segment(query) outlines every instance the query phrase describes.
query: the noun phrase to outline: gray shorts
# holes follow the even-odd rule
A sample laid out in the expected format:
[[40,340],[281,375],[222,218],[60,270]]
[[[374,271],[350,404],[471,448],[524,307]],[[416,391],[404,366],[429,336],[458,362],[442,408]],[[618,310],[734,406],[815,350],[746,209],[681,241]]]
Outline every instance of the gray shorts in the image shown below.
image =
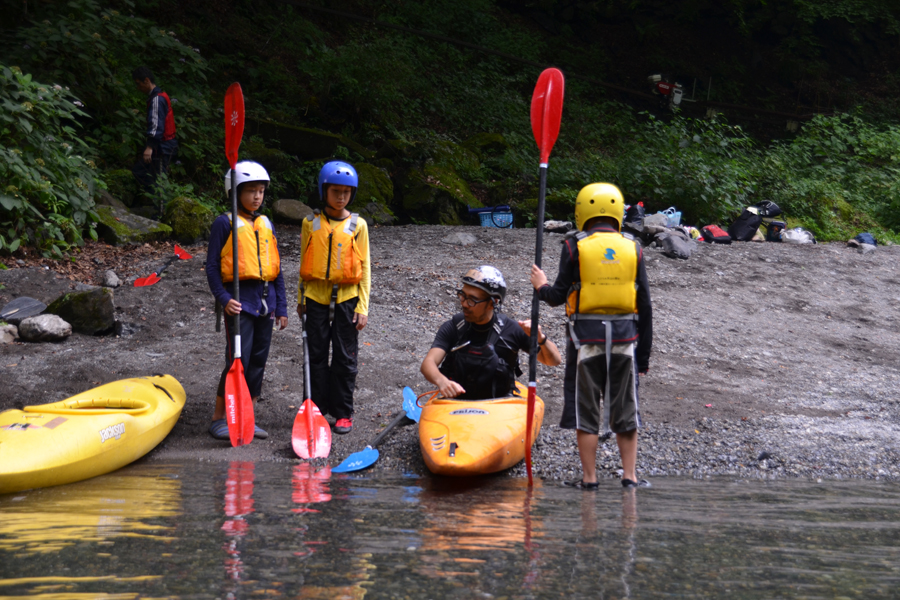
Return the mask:
[[[612,344],[610,364],[610,391],[608,399],[604,397],[607,383],[607,365],[604,344],[585,344],[578,351],[575,391],[576,395],[575,408],[575,428],[586,433],[604,434],[608,432],[623,433],[637,429],[641,424],[638,402],[638,379],[634,357],[635,351],[635,342]],[[604,416],[604,410],[608,410],[608,424]]]

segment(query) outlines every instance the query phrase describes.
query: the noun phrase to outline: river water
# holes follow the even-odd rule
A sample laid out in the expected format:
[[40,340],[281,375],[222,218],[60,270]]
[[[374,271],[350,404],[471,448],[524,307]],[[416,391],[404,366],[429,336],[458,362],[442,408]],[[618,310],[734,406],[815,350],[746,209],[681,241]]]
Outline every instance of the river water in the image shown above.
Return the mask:
[[241,462],[215,464],[143,463],[82,483],[0,496],[0,597],[73,598],[511,598],[900,598],[900,484],[865,481],[825,482],[656,479],[653,488],[623,491],[616,480],[603,481],[598,492],[585,492],[538,480],[530,490],[525,480],[500,476],[468,480],[385,474],[332,475],[326,466]]

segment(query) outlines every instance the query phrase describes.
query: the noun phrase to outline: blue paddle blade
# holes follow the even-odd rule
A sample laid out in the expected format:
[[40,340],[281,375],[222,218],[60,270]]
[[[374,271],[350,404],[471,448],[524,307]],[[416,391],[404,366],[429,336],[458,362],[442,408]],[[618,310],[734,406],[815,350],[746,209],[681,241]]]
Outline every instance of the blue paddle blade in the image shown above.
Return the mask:
[[403,408],[407,417],[415,422],[419,422],[422,408],[417,405],[417,396],[411,388],[405,387],[403,390]]
[[344,473],[362,470],[371,466],[378,460],[379,456],[378,450],[369,446],[363,450],[352,454],[336,467],[331,469],[331,473]]

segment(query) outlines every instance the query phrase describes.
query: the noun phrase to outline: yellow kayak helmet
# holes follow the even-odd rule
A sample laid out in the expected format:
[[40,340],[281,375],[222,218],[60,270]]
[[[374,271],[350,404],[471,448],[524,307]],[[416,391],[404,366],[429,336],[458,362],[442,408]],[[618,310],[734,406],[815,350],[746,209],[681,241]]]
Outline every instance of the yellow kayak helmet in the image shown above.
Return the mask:
[[576,198],[575,210],[576,226],[579,230],[583,230],[584,224],[592,218],[602,216],[614,218],[618,223],[618,229],[621,231],[625,208],[623,195],[617,186],[607,183],[593,183],[584,187],[578,194]]

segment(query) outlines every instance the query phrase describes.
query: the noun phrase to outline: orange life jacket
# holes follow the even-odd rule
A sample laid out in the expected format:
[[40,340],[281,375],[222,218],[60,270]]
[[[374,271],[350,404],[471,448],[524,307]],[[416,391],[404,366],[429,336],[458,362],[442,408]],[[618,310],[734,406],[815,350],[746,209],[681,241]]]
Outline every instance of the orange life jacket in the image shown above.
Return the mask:
[[566,315],[583,314],[620,315],[637,313],[637,294],[638,252],[635,240],[616,232],[600,232],[590,235],[580,232],[575,236],[577,240],[580,281],[576,282],[569,294],[566,304]]
[[304,281],[321,280],[334,284],[356,284],[362,280],[362,257],[356,241],[356,230],[359,214],[351,213],[350,217],[339,222],[337,228],[333,227],[329,219],[321,214],[311,215],[307,218],[311,223],[311,229],[306,245],[302,250],[300,276]]
[[[280,258],[272,224],[266,216],[259,215],[252,223],[247,219],[239,215],[237,231],[238,235],[238,272],[240,280],[253,280],[274,281],[280,272]],[[220,254],[222,280],[226,283],[233,281],[233,273],[234,269],[233,260],[232,232],[224,244]],[[232,218],[231,213],[226,213],[230,222]]]

